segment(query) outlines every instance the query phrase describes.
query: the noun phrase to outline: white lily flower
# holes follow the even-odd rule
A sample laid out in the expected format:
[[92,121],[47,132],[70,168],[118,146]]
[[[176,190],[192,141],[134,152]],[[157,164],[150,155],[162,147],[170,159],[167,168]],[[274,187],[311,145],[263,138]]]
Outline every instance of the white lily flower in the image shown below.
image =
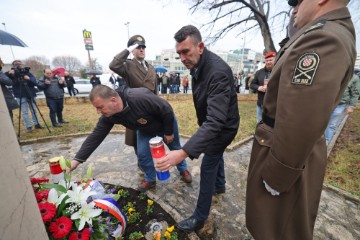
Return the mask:
[[63,200],[67,195],[66,193],[62,193],[59,198],[58,193],[53,187],[49,192],[47,201],[56,205],[57,208],[61,203]]
[[82,205],[78,212],[76,212],[70,216],[72,220],[80,219],[80,223],[79,226],[78,231],[81,231],[84,227],[86,222],[90,225],[92,225],[92,218],[99,216],[102,212],[102,209],[99,209],[95,208],[95,203],[93,202],[88,203],[90,204],[82,204]]
[[72,183],[71,186],[72,186],[72,190],[68,190],[67,193],[67,194],[69,197],[70,198],[66,200],[66,203],[73,203],[77,204],[82,205],[87,203],[87,199],[91,196],[96,194],[96,192],[95,191],[91,191],[91,188],[89,187],[85,189],[83,189],[83,184],[82,184],[78,186],[76,183]]

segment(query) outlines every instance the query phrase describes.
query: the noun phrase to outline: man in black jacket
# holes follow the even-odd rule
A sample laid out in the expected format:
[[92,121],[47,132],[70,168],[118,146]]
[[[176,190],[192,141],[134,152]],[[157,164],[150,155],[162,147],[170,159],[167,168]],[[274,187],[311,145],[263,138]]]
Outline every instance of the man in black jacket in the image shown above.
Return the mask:
[[75,82],[74,78],[70,75],[69,74],[66,70],[64,74],[64,79],[66,83],[69,95],[72,96],[72,95],[76,96],[76,93],[74,87]]
[[[152,137],[163,136],[164,141],[171,150],[181,149],[177,122],[173,111],[169,103],[165,100],[155,95],[149,90],[145,88],[138,88],[130,89],[123,85],[115,90],[103,85],[97,85],[90,93],[90,100],[93,106],[96,108],[97,112],[102,114],[93,132],[89,135],[72,161],[72,166],[71,170],[75,169],[80,163],[84,162],[101,143],[115,124],[120,124],[132,130],[137,130],[137,136],[141,135],[137,143],[140,168],[144,170],[145,180],[149,185],[139,184],[139,191],[145,191],[156,186],[156,174],[150,150],[149,141]],[[191,174],[189,179],[184,179],[182,172],[188,172],[185,157],[176,165],[183,181],[191,181]]]
[[198,229],[202,227],[209,214],[213,194],[221,193],[225,193],[225,179],[223,154],[225,149],[231,142],[237,133],[240,119],[238,110],[237,97],[236,91],[234,87],[234,81],[233,74],[230,67],[218,56],[206,49],[202,40],[199,30],[193,26],[189,25],[183,27],[176,33],[174,37],[176,41],[176,50],[183,64],[189,69],[192,76],[193,96],[198,122],[200,127],[197,131],[180,150],[171,151],[163,158],[155,166],[164,172],[186,157],[194,158],[198,158],[201,153],[205,153],[201,164],[200,191],[196,208],[192,216],[178,223],[177,227],[186,232],[190,232]]
[[100,78],[98,77],[94,74],[93,75],[90,79],[90,83],[91,83],[93,88],[96,86],[101,84]]
[[251,89],[258,93],[257,108],[257,122],[261,122],[262,118],[263,102],[265,94],[267,87],[268,80],[269,80],[272,69],[275,62],[275,58],[276,54],[275,52],[270,52],[265,55],[265,67],[261,69],[256,72],[253,80],[250,85]]

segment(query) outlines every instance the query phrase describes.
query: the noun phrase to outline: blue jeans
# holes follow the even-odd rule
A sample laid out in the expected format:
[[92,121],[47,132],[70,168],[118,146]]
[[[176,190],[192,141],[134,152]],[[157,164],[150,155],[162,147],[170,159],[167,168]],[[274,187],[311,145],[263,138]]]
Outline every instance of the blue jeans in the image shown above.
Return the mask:
[[174,93],[172,94],[176,93],[176,85],[174,84],[172,84],[170,89],[170,93]]
[[[46,98],[46,102],[49,109],[50,110],[49,115],[53,126],[57,125],[57,124],[59,121],[59,123],[63,121],[62,110],[63,112],[63,104],[64,100],[63,98],[57,99],[52,99]],[[57,123],[56,116],[58,120],[58,121]]]
[[262,119],[262,115],[263,109],[262,105],[261,107],[257,105],[256,111],[257,113],[257,123],[261,121]]
[[167,94],[167,85],[162,85],[161,88],[161,93],[163,94]]
[[[154,166],[153,160],[150,151],[149,140],[154,137],[159,136],[163,137],[164,133],[159,131],[157,134],[149,134],[144,132],[140,130],[137,130],[137,146],[138,160],[141,168],[144,172],[145,177],[145,181],[156,181],[156,172]],[[166,144],[170,150],[178,150],[182,148],[180,142],[177,122],[174,116],[173,126],[174,130],[174,140],[170,144]],[[176,166],[180,173],[187,170],[187,165],[185,159]]]
[[212,200],[212,196],[215,188],[225,188],[225,182],[226,184],[225,178],[224,165],[223,152],[218,154],[211,156],[205,154],[202,160],[200,174],[200,190],[196,208],[193,214],[195,218],[202,221],[207,219],[209,214]]
[[336,106],[336,107],[333,111],[330,117],[330,119],[327,127],[325,131],[325,138],[327,143],[330,142],[331,139],[335,133],[338,127],[341,122],[342,117],[345,113],[346,107],[347,109],[347,104],[340,104]]
[[[32,120],[35,126],[39,124],[38,119],[36,115],[36,106],[34,102],[33,102],[32,103],[32,99],[28,99],[26,97],[22,97],[24,98],[21,98],[21,114],[26,128],[32,128],[32,126],[29,115],[28,110],[30,107],[30,111],[32,115]],[[20,106],[20,98],[16,98],[17,101]],[[35,102],[35,98],[33,98],[33,99]]]

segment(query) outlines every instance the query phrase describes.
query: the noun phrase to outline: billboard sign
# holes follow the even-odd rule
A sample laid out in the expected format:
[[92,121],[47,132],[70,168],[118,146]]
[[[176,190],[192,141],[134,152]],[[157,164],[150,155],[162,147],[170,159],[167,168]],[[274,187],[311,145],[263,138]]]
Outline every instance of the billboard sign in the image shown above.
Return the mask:
[[85,28],[83,31],[83,36],[86,50],[93,50],[92,36],[91,32],[86,30]]

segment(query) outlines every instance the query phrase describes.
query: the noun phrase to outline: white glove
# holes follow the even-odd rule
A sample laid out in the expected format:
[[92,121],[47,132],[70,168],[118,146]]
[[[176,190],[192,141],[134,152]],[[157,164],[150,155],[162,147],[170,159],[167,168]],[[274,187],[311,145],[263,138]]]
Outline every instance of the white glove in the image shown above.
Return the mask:
[[276,196],[281,194],[277,191],[271,188],[265,181],[264,179],[263,182],[267,191],[270,193],[271,193],[272,196]]
[[136,44],[129,46],[127,49],[130,53],[136,48],[140,45],[136,43]]

